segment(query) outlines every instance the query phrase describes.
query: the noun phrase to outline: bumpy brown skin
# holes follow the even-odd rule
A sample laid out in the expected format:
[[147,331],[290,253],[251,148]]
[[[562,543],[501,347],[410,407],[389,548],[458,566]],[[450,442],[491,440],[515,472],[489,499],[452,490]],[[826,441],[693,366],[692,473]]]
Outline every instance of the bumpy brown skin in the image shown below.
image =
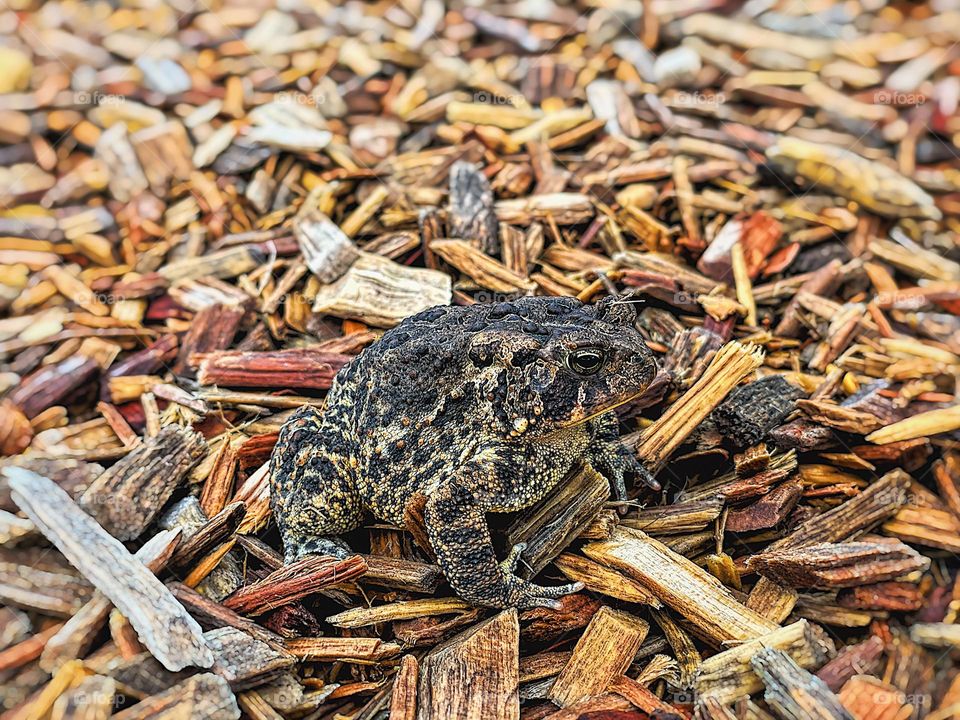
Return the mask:
[[406,504],[418,491],[427,497],[423,518],[439,564],[455,592],[472,603],[496,607],[554,605],[554,599],[580,586],[540,587],[512,574],[521,547],[502,563],[497,562],[484,513],[513,511],[531,506],[551,490],[578,463],[585,459],[612,481],[615,496],[624,496],[624,474],[639,471],[634,456],[620,442],[613,408],[641,393],[655,376],[655,360],[632,325],[636,315],[630,303],[608,299],[591,307],[569,298],[524,298],[512,302],[464,307],[437,307],[407,319],[340,371],[328,396],[326,412],[302,407],[283,427],[271,461],[271,498],[289,562],[310,553],[345,555],[350,549],[333,537],[359,526],[365,509],[381,519],[402,526]]

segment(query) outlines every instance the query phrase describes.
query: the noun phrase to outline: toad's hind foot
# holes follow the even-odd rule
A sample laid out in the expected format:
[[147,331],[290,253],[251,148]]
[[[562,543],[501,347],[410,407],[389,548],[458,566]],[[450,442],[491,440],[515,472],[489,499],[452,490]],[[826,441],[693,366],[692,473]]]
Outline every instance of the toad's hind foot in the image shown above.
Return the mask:
[[288,536],[284,540],[284,563],[289,565],[309,555],[325,555],[343,559],[353,554],[352,550],[344,541],[330,537],[310,537],[300,538]]
[[584,588],[584,584],[580,582],[551,587],[541,586],[513,576],[507,578],[506,586],[508,597],[507,605],[514,605],[519,608],[543,607],[555,610],[562,609],[558,598],[578,592]]
[[287,563],[310,554],[325,554],[343,558],[350,554],[350,548],[333,537],[353,530],[361,524],[363,510],[362,501],[355,489],[348,465],[349,445],[337,428],[323,422],[322,416],[315,408],[305,407],[297,411],[282,427],[270,462],[270,497],[272,512],[282,537]]

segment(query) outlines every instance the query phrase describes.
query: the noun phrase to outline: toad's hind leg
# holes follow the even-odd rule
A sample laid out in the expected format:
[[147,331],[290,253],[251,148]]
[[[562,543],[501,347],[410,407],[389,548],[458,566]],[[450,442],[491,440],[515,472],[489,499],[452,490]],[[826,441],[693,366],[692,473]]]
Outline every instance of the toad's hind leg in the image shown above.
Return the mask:
[[338,429],[323,421],[320,413],[312,407],[305,407],[293,415],[282,427],[270,461],[271,508],[284,544],[285,560],[288,564],[310,554],[321,554],[345,557],[352,552],[345,543],[334,536],[353,530],[361,524],[363,505],[347,467],[350,447]]

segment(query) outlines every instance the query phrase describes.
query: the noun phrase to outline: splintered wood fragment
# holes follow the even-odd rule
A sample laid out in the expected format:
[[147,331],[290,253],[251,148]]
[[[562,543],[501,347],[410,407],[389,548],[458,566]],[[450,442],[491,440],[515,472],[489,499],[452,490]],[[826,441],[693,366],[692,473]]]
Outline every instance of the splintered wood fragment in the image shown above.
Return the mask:
[[670,455],[683,443],[690,434],[733,389],[742,380],[758,368],[763,360],[763,353],[759,348],[734,341],[724,346],[715,356],[701,378],[661,416],[642,433],[636,448],[638,456],[652,469],[659,469]]
[[454,637],[428,653],[421,662],[417,695],[418,720],[471,720],[475,718],[500,718],[504,720],[520,720],[519,688],[519,625],[515,608],[502,612]]
[[92,314],[103,317],[110,314],[110,308],[99,300],[94,292],[81,281],[63,267],[59,265],[52,265],[44,270],[41,275],[52,282],[60,293],[65,297]]
[[140,441],[139,437],[120,412],[117,407],[109,403],[101,401],[97,403],[96,408],[107,422],[125,447],[132,447]]
[[398,641],[409,647],[428,646],[434,645],[449,637],[454,632],[470,626],[481,618],[481,608],[474,608],[464,613],[447,617],[429,616],[397,621],[392,624],[392,629]]
[[673,651],[679,671],[679,677],[676,684],[681,688],[688,688],[692,686],[692,681],[699,669],[702,662],[702,658],[692,639],[667,611],[660,609],[651,609],[651,616],[659,626]]
[[95,359],[75,354],[59,362],[42,366],[39,370],[24,378],[5,398],[28,418],[33,419],[45,410],[64,401],[76,391],[94,379],[99,370],[99,366]]
[[326,618],[327,622],[338,627],[347,628],[356,628],[383,622],[412,619],[425,616],[436,615],[459,614],[468,612],[472,609],[469,604],[457,598],[432,598],[408,601],[401,601],[376,607],[351,609]]
[[302,661],[317,662],[341,662],[375,663],[395,657],[400,653],[400,646],[395,643],[385,642],[377,638],[351,637],[304,637],[287,640],[286,645],[287,651]]
[[[377,555],[361,554],[367,565],[367,570],[358,582],[428,594],[433,593],[443,577],[438,566],[421,562]],[[254,538],[242,536],[239,539],[242,545],[271,568],[278,569],[284,565],[282,556],[266,544]]]
[[693,188],[688,173],[690,163],[689,159],[683,156],[674,156],[672,169],[678,207],[681,219],[686,236],[685,242],[689,247],[698,249],[706,246],[706,244],[702,237],[696,210],[693,206]]
[[28,447],[35,434],[29,419],[22,410],[8,399],[4,398],[0,402],[0,456],[16,455]]
[[122,658],[130,658],[144,652],[144,648],[138,641],[134,631],[129,623],[120,612],[113,608],[109,614],[108,623],[111,639],[118,650]]
[[608,685],[607,690],[622,696],[648,717],[662,718],[664,720],[682,720],[689,716],[676,707],[666,702],[636,680],[622,674],[613,679]]
[[189,678],[158,694],[145,698],[138,703],[114,715],[117,720],[152,720],[182,718],[204,718],[208,720],[239,720],[241,714],[235,697],[226,680],[212,673],[203,673]]
[[197,587],[207,579],[220,565],[220,564],[233,548],[235,543],[235,540],[229,540],[220,545],[200,559],[183,581],[192,587]]
[[405,655],[401,661],[393,682],[390,701],[390,712],[388,720],[415,720],[417,709],[417,687],[419,675],[419,667],[416,657],[412,655]]
[[648,623],[626,612],[603,607],[593,617],[575,646],[573,654],[549,692],[549,698],[562,707],[567,707],[587,697],[601,693],[615,679],[627,670],[649,630]]
[[[76,613],[71,617],[46,645],[40,659],[40,666],[48,672],[53,672],[65,662],[75,658],[83,657],[94,641],[96,636],[106,621],[112,607],[110,600],[98,590],[91,599]],[[165,566],[180,542],[181,530],[162,530],[144,544],[137,552],[134,557],[155,574]]]
[[838,542],[855,536],[871,528],[892,515],[908,501],[911,483],[911,477],[901,470],[893,470],[884,475],[853,498],[825,512],[813,516],[784,537],[768,546],[767,551],[806,547],[821,542]]
[[293,667],[295,661],[293,656],[284,652],[279,652],[266,643],[236,628],[226,627],[207,631],[204,636],[215,657],[211,671],[227,680],[232,690],[236,692],[264,684],[279,676]]
[[960,428],[960,404],[921,413],[878,429],[865,437],[867,441],[880,444],[909,440],[954,431]]
[[795,589],[783,586],[765,577],[761,576],[751,590],[746,602],[746,606],[767,619],[780,624],[790,615],[797,602],[798,594]]
[[465,239],[487,255],[497,254],[499,250],[499,224],[493,206],[493,194],[486,176],[471,163],[461,161],[454,164],[450,171],[450,188],[448,210],[448,225],[451,238]]
[[628,602],[661,607],[660,601],[639,582],[628,576],[581,556],[565,552],[554,560],[554,564],[566,577],[575,582],[582,582],[587,589]]
[[212,405],[233,406],[247,408],[258,406],[266,408],[287,409],[295,409],[305,405],[312,405],[316,407],[322,407],[324,403],[323,399],[301,395],[277,395],[265,393],[234,390],[223,390],[215,388],[200,388],[196,393],[197,400],[206,405]]
[[950,452],[945,454],[943,458],[935,462],[932,469],[937,488],[941,497],[953,513],[960,519],[960,456],[955,452]]
[[797,408],[804,412],[810,419],[820,424],[843,431],[861,434],[874,430],[883,426],[882,421],[870,412],[825,401],[800,399],[796,402]]
[[863,642],[841,648],[837,655],[815,672],[819,678],[824,681],[832,691],[838,692],[849,679],[860,673],[872,673],[880,664],[885,647],[883,640],[877,636],[872,636]]
[[8,512],[4,510],[0,510],[0,546],[10,545],[11,546],[24,539],[36,534],[36,529],[30,521]]
[[927,250],[918,245],[911,243],[912,247],[906,247],[894,241],[878,238],[870,242],[869,249],[875,256],[911,276],[945,283],[957,280],[960,275],[960,266],[955,262],[932,250]]
[[772,647],[758,650],[751,660],[751,665],[764,684],[764,700],[780,717],[815,720],[853,720],[838,698],[820,679],[803,669],[784,651]]
[[123,613],[137,631],[140,640],[167,669],[175,671],[191,666],[207,668],[213,663],[213,656],[203,639],[200,627],[149,570],[72,501],[66,493],[50,480],[22,468],[4,468],[14,501],[68,560]]
[[256,690],[249,690],[244,692],[237,694],[237,701],[240,708],[243,713],[252,720],[283,720],[283,716],[265,699],[261,693]]
[[593,616],[602,608],[602,602],[582,594],[576,593],[566,595],[559,599],[557,609],[534,607],[523,610],[520,615],[520,619],[524,626],[523,634],[524,640],[536,643],[558,637],[567,630],[579,629],[585,627]]
[[42,559],[42,554],[24,557],[24,563],[10,562],[0,562],[0,602],[7,605],[61,617],[69,617],[91,598],[91,589],[87,583],[66,567],[54,567],[43,569],[34,566],[37,559]]
[[577,539],[588,540],[608,539],[610,535],[615,527],[619,524],[619,517],[615,509],[603,509],[595,515],[591,521],[581,529]]
[[24,666],[40,657],[49,640],[57,634],[63,627],[64,623],[57,623],[27,638],[0,651],[0,672],[6,673]]
[[542,112],[528,107],[522,108],[505,105],[494,105],[489,103],[475,102],[451,101],[446,106],[446,119],[452,123],[463,122],[493,126],[506,130],[513,130],[525,127],[542,117]]
[[307,265],[303,262],[298,260],[290,264],[277,282],[276,287],[263,300],[261,307],[261,312],[265,314],[271,314],[276,312],[282,302],[286,299],[288,295],[297,285],[308,270]]
[[784,652],[803,669],[811,670],[819,667],[835,652],[833,643],[823,630],[805,620],[800,620],[787,626],[773,630],[767,634],[716,654],[703,661],[695,680],[693,687],[697,695],[714,697],[722,703],[727,704],[741,697],[748,696],[762,689],[763,684],[751,665],[751,659],[761,648],[773,648]]
[[168,185],[174,180],[187,180],[194,169],[192,159],[193,149],[184,125],[179,120],[172,119],[147,125],[137,130],[130,135],[129,139],[152,191],[159,197],[165,197]]
[[905,541],[929,547],[939,548],[954,553],[960,552],[960,521],[953,512],[939,508],[906,506],[899,509],[893,517],[885,522],[882,527],[886,534],[895,536]]
[[588,465],[584,465],[576,473],[574,477],[561,484],[542,501],[520,515],[507,532],[507,540],[511,547],[524,542],[526,547],[521,556],[520,570],[526,578],[535,575],[560,553],[578,536],[580,531],[600,510],[609,497],[609,481]]
[[[541,720],[581,720],[585,718],[603,718],[612,716],[616,720],[642,720],[651,716],[633,711],[634,704],[622,695],[610,691],[602,694],[588,698],[546,715],[535,715]],[[555,707],[551,704],[544,708],[543,712],[548,712]],[[672,716],[667,715],[665,720],[676,720]]]
[[798,596],[796,613],[800,616],[806,616],[818,619],[825,624],[848,628],[866,627],[876,620],[875,615],[869,612],[845,607],[840,605],[828,595],[805,594],[801,593]]
[[408,560],[370,555],[362,555],[367,565],[367,572],[357,581],[363,584],[369,583],[380,586],[428,594],[433,593],[443,578],[442,573],[437,565]]
[[280,568],[263,579],[241,588],[223,602],[226,607],[239,613],[256,616],[290,603],[333,585],[351,581],[362,575],[368,567],[360,556],[354,555],[342,560],[327,556],[308,556],[290,565]]
[[169,288],[168,294],[178,305],[198,313],[216,305],[220,305],[236,310],[242,310],[252,304],[252,296],[240,288],[212,276],[203,276],[198,278],[186,279],[178,281]]
[[232,492],[237,466],[237,451],[228,438],[219,445],[213,457],[212,466],[201,491],[199,500],[201,508],[208,518],[212,518],[224,508]]
[[799,335],[803,325],[801,318],[802,310],[798,296],[801,292],[816,295],[828,296],[840,282],[842,264],[840,260],[834,259],[811,274],[802,284],[783,312],[781,321],[774,330],[775,335],[786,337],[795,337]]
[[199,362],[198,381],[201,385],[216,385],[230,387],[261,387],[329,389],[336,374],[352,358],[346,355],[328,352],[314,347],[306,347],[271,351],[220,351],[192,356]]
[[376,327],[389,328],[399,323],[402,319],[437,305],[449,305],[452,297],[452,285],[450,275],[436,270],[404,266],[382,257],[363,252],[346,273],[331,284],[322,286],[317,294],[312,308],[313,312],[349,319],[354,319]]
[[251,271],[258,267],[264,260],[263,253],[248,246],[234,246],[199,257],[186,258],[172,262],[160,268],[157,272],[166,280],[173,282],[212,276],[218,278],[232,278]]
[[572,655],[572,651],[548,651],[521,658],[519,663],[520,683],[526,683],[558,675],[567,664]]
[[550,220],[561,226],[578,224],[589,220],[596,212],[592,201],[589,196],[577,193],[561,192],[557,193],[548,193],[513,199],[499,200],[495,203],[495,210],[498,218],[502,223],[525,226],[538,222]]
[[[796,528],[792,532],[768,546],[764,552],[806,547],[818,543],[832,543],[855,537],[893,515],[908,501],[912,479],[901,470],[894,470],[886,474],[853,498],[826,512],[815,515]],[[796,601],[796,592],[762,576],[752,590],[747,603],[749,607],[774,620],[781,621],[790,613]]]
[[765,377],[734,389],[723,403],[719,405],[710,416],[718,431],[741,447],[753,446],[762,441],[772,429],[779,425],[795,408],[795,401],[802,396],[802,392],[778,375]]
[[757,322],[757,313],[756,304],[752,290],[752,285],[744,254],[744,250],[740,242],[736,242],[731,249],[731,261],[736,291],[737,299],[747,310],[745,321],[747,325],[756,326]]
[[205,627],[233,627],[243,631],[249,635],[260,640],[277,649],[282,649],[284,645],[282,638],[274,633],[255,622],[212,600],[208,599],[191,588],[179,582],[172,582],[167,586],[176,599]]
[[16,717],[37,720],[48,717],[53,706],[63,693],[80,680],[85,674],[80,660],[74,660],[64,665],[38,693],[30,699],[28,703]]
[[158,436],[147,439],[94,481],[79,499],[80,506],[117,539],[124,541],[136,539],[156,517],[195,464],[206,454],[207,446],[201,435],[188,428],[168,424],[162,428]]
[[726,516],[725,530],[736,533],[747,533],[775,527],[784,522],[802,496],[803,490],[802,481],[797,477],[778,486],[755,502],[743,508],[732,510]]
[[116,685],[112,679],[101,675],[93,675],[80,680],[76,680],[73,686],[58,697],[54,703],[50,716],[52,720],[107,720],[114,712],[116,705],[115,697]]
[[[296,661],[292,655],[233,627],[225,627],[207,631],[204,636],[214,654],[214,663],[210,670],[227,681],[233,691],[238,691],[262,685],[278,678],[290,670]],[[187,673],[175,673],[167,671],[147,652],[125,659],[118,659],[105,653],[99,653],[90,657],[86,662],[91,669],[110,676],[129,694],[142,697],[161,693],[185,677]]]
[[917,571],[926,571],[931,561],[895,538],[879,538],[845,543],[820,543],[798,548],[789,548],[764,552],[750,558],[750,566],[759,573],[785,585],[793,587],[812,587],[824,589],[842,588],[886,581]]
[[916,623],[910,626],[910,636],[913,641],[923,646],[936,649],[953,649],[960,648],[960,625],[943,622],[935,623]]
[[305,214],[297,216],[293,222],[294,234],[308,268],[320,282],[328,284],[334,282],[343,275],[361,254],[351,239],[327,216],[315,209]]
[[737,720],[737,715],[716,698],[711,696],[702,696],[697,698],[695,716],[699,720]]
[[867,718],[874,720],[898,720],[912,716],[917,708],[908,702],[905,693],[898,688],[868,675],[862,674],[851,677],[838,693],[838,698],[842,704],[856,720]]
[[616,568],[639,582],[666,605],[694,624],[691,629],[712,645],[718,647],[727,642],[749,640],[770,632],[777,626],[743,605],[714,577],[686,558],[676,553],[660,542],[637,530],[618,528],[610,540],[587,544],[583,552],[596,562]]
[[241,502],[233,502],[202,526],[186,541],[179,546],[172,559],[173,566],[189,567],[197,560],[225,540],[236,531],[246,512],[245,505]]
[[343,231],[349,238],[357,235],[380,208],[389,196],[390,192],[387,187],[382,184],[377,184],[372,189],[344,220],[342,226]]
[[211,352],[230,347],[246,311],[241,307],[232,307],[220,304],[215,304],[204,308],[195,315],[187,332],[181,341],[177,360],[173,368],[174,373],[181,374],[188,369],[191,354]]
[[495,292],[507,293],[520,292],[532,292],[536,287],[535,283],[517,274],[507,267],[464,240],[452,239],[443,239],[431,241],[429,248],[443,259],[467,275],[479,285]]
[[947,687],[934,711],[929,717],[941,718],[941,720],[946,720],[956,715],[957,711],[960,710],[960,676],[955,676]]
[[705,500],[684,501],[662,506],[649,507],[621,520],[622,526],[644,531],[646,533],[656,535],[698,532],[716,520],[722,510],[724,502],[722,498],[712,498]]

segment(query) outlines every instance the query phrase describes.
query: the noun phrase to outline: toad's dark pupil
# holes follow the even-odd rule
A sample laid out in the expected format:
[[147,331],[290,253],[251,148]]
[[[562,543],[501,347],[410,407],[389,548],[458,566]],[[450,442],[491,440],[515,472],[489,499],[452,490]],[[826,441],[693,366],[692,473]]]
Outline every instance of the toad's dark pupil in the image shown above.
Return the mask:
[[569,366],[573,371],[583,375],[588,375],[596,373],[601,367],[603,363],[604,357],[601,351],[593,349],[577,350],[569,356]]

